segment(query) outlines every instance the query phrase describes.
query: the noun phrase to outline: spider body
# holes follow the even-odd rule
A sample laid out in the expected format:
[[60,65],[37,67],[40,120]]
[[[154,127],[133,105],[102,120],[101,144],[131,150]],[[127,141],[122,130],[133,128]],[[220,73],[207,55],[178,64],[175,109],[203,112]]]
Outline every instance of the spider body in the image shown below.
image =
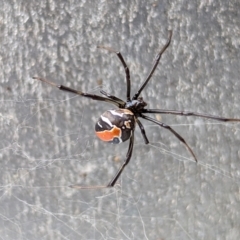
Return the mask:
[[124,142],[129,139],[132,134],[132,132],[135,128],[135,118],[134,113],[127,109],[114,109],[112,110],[108,110],[101,115],[95,126],[95,132],[96,134],[102,141],[106,141],[110,143],[118,144],[119,143]]
[[126,102],[125,108],[131,110],[135,115],[139,115],[137,114],[148,105],[147,104],[143,99],[144,98],[140,97],[139,98],[135,100],[136,99],[134,99],[130,101]]
[[123,66],[125,71],[127,90],[126,97],[126,101],[109,94],[102,90],[100,91],[104,96],[87,93],[67,87],[63,85],[59,85],[45,79],[37,77],[32,77],[46,83],[63,91],[69,92],[98,101],[102,101],[117,106],[117,109],[109,110],[103,113],[100,117],[95,126],[96,135],[103,141],[114,143],[120,143],[129,139],[129,145],[125,160],[111,181],[105,186],[91,186],[89,187],[77,185],[73,185],[70,187],[81,189],[98,188],[113,187],[116,183],[124,169],[130,161],[132,155],[134,142],[134,134],[136,122],[139,127],[145,143],[146,144],[150,143],[146,135],[144,127],[138,118],[141,118],[150,121],[167,130],[173,134],[182,143],[183,143],[194,159],[197,163],[197,159],[194,153],[183,137],[178,134],[174,129],[168,125],[146,115],[147,114],[167,114],[183,116],[192,116],[205,118],[225,122],[240,122],[240,119],[228,118],[194,112],[179,110],[151,109],[146,109],[147,104],[140,95],[142,91],[146,86],[151,78],[159,62],[162,55],[168,47],[171,41],[172,31],[169,31],[169,37],[166,43],[162,49],[157,55],[151,71],[137,92],[131,99],[131,92],[130,71],[121,53],[107,47],[99,46],[99,48],[105,49],[116,54]]

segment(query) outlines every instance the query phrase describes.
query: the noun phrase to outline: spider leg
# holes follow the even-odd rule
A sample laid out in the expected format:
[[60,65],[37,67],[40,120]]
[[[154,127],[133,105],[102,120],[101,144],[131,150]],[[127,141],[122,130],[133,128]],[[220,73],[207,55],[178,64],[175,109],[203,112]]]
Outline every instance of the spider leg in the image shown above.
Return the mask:
[[184,137],[182,137],[174,130],[168,125],[166,124],[149,117],[144,115],[141,115],[141,117],[158,125],[168,130],[174,134],[186,147],[193,157],[196,162],[197,162],[197,159],[194,153],[190,147],[183,138]]
[[141,131],[141,133],[144,139],[146,145],[147,143],[148,145],[149,141],[146,135],[144,127],[138,118],[136,118],[136,121]]
[[142,112],[145,113],[153,113],[168,114],[184,116],[195,116],[205,118],[211,119],[219,121],[228,122],[240,122],[240,119],[228,118],[221,117],[213,115],[203,114],[195,112],[184,111],[172,110],[153,109],[152,109],[143,109]]
[[128,67],[122,55],[119,51],[115,51],[114,49],[108,47],[102,46],[98,46],[96,47],[101,48],[109,51],[115,53],[120,60],[124,68],[126,77],[127,89],[127,101],[130,101],[131,83],[130,85],[130,72]]
[[128,151],[126,155],[126,158],[124,162],[114,177],[109,183],[107,186],[108,187],[113,187],[123,171],[126,166],[129,162],[131,158],[133,149],[134,141],[134,131],[132,131],[132,134],[130,138],[129,144]]
[[162,55],[168,47],[170,45],[172,34],[172,30],[169,31],[169,36],[167,41],[163,48],[162,49],[157,55],[155,61],[155,62],[148,76],[136,94],[134,95],[133,100],[136,100],[139,96],[142,91],[145,87],[151,78],[159,62]]
[[33,79],[36,79],[46,83],[61,90],[73,93],[79,95],[83,96],[84,97],[90,98],[94,100],[102,101],[110,103],[115,105],[119,107],[122,105],[117,101],[113,99],[111,99],[96,95],[82,92],[62,85],[58,85],[52,82],[42,78],[38,77],[33,77]]
[[129,144],[128,151],[126,155],[126,158],[124,162],[116,174],[113,178],[109,183],[107,186],[100,185],[98,186],[87,186],[73,185],[69,186],[69,187],[77,189],[96,189],[109,188],[114,187],[118,179],[126,166],[129,162],[131,158],[133,149],[134,141],[134,132],[132,132],[132,136],[130,138]]
[[118,98],[105,92],[104,90],[101,90],[100,93],[106,96],[106,97],[118,102],[120,102],[118,103],[122,105],[121,106],[120,109],[121,107],[124,108],[126,104],[126,102],[121,99]]

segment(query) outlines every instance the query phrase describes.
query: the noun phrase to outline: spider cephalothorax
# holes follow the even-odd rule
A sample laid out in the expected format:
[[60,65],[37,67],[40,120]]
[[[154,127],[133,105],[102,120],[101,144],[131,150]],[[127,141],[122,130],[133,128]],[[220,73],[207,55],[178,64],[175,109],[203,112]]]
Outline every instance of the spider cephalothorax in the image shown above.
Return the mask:
[[140,97],[139,98],[135,100],[136,99],[134,99],[130,101],[126,102],[125,108],[130,110],[136,114],[140,113],[138,112],[140,111],[146,107],[147,105],[147,103],[142,99],[144,98]]
[[160,52],[156,56],[155,62],[148,76],[135,95],[131,99],[130,94],[131,92],[130,75],[129,69],[125,61],[120,52],[118,52],[110,48],[101,46],[99,47],[107,50],[116,53],[124,68],[126,76],[127,91],[126,96],[126,101],[109,94],[102,90],[100,92],[106,97],[82,92],[62,85],[58,85],[43,78],[35,77],[34,78],[58,88],[61,90],[73,93],[95,100],[107,102],[115,105],[119,109],[108,110],[102,114],[96,124],[95,129],[96,134],[101,140],[113,143],[120,143],[130,139],[125,161],[119,169],[116,174],[107,186],[91,186],[89,187],[77,185],[72,185],[71,187],[80,189],[113,187],[117,181],[125,167],[130,161],[132,154],[134,142],[134,134],[136,122],[139,127],[145,143],[148,144],[149,142],[142,124],[139,119],[140,118],[150,121],[166,129],[175,135],[186,147],[197,162],[197,159],[192,150],[183,138],[174,130],[166,124],[145,115],[153,113],[187,116],[194,116],[212,119],[219,121],[228,122],[235,121],[239,123],[240,119],[226,118],[210,115],[178,110],[150,109],[146,109],[147,103],[139,96],[151,78],[156,68],[163,53],[168,47],[170,43],[172,35],[172,31],[170,31],[169,37],[167,42]]

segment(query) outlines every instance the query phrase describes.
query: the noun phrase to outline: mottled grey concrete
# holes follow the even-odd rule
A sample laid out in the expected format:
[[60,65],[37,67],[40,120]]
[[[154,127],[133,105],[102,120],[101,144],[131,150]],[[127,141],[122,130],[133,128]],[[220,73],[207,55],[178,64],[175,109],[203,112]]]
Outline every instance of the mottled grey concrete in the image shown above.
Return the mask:
[[95,47],[100,44],[112,47],[121,51],[131,69],[132,93],[136,91],[148,73],[156,54],[166,42],[169,28],[173,30],[172,43],[163,56],[156,73],[144,92],[143,96],[151,108],[182,109],[240,118],[240,47],[240,4],[236,1],[193,1],[189,0],[159,1],[97,1],[24,1],[11,1],[2,0],[0,12],[0,98],[1,147],[0,152],[0,235],[3,240],[29,239],[119,239],[209,239],[228,240],[240,239],[240,133],[240,124],[226,124],[198,118],[152,115],[158,119],[168,123],[186,139],[198,157],[199,163],[195,163],[183,145],[171,133],[143,120],[151,144],[146,146],[137,129],[132,160],[120,179],[121,186],[108,190],[71,190],[68,185],[77,183],[85,185],[107,184],[124,159],[128,142],[115,147],[99,141],[94,135],[94,125],[100,114],[113,106],[65,93],[32,79],[32,75],[45,77],[57,83],[97,94],[101,88],[122,98],[126,95],[124,71],[116,56]]

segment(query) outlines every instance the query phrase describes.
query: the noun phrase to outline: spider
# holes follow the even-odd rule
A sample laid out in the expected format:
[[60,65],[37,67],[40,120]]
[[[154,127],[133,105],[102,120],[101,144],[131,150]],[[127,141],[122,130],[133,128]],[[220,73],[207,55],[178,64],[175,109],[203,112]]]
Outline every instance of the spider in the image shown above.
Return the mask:
[[144,127],[138,118],[141,118],[150,121],[171,132],[178,140],[184,144],[196,162],[198,161],[193,151],[183,138],[173,129],[168,125],[144,114],[158,113],[161,114],[168,114],[186,116],[193,116],[211,119],[226,122],[240,122],[240,119],[227,118],[194,112],[174,110],[154,109],[146,109],[147,104],[140,95],[148,83],[156,69],[162,55],[170,44],[172,36],[172,31],[169,31],[169,36],[166,43],[156,57],[153,65],[149,74],[137,92],[131,97],[130,71],[121,53],[111,48],[102,46],[98,46],[98,48],[104,49],[116,54],[124,68],[127,88],[126,97],[126,101],[123,100],[102,90],[99,92],[105,97],[97,95],[86,93],[62,85],[58,85],[45,79],[38,77],[33,77],[33,79],[37,79],[61,90],[72,93],[95,100],[110,103],[117,106],[117,109],[108,110],[103,113],[98,120],[95,126],[95,134],[103,141],[116,144],[127,141],[129,138],[129,145],[125,160],[115,175],[106,186],[89,186],[71,185],[70,187],[79,189],[98,188],[109,188],[114,186],[130,160],[133,152],[135,127],[137,123],[145,143],[146,144],[150,143],[146,135]]

